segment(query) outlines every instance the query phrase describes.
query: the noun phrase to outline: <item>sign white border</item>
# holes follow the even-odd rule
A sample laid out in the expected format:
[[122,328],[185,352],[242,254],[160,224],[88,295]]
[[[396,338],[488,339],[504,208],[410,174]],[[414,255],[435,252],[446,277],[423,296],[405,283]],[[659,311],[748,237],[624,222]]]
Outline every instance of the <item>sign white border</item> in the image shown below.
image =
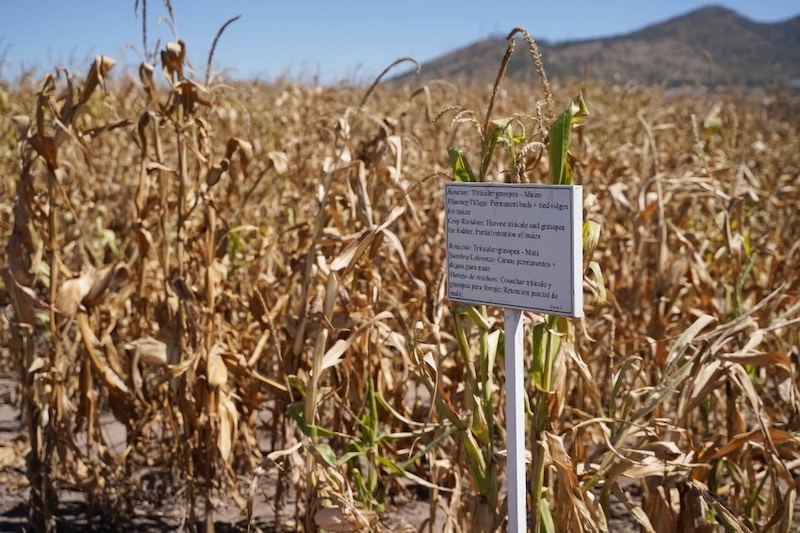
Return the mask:
[[[447,298],[452,301],[496,306],[573,317],[583,317],[582,269],[583,259],[582,235],[583,217],[583,195],[581,186],[554,185],[446,182],[444,191],[446,224]],[[530,265],[550,265],[542,268]]]

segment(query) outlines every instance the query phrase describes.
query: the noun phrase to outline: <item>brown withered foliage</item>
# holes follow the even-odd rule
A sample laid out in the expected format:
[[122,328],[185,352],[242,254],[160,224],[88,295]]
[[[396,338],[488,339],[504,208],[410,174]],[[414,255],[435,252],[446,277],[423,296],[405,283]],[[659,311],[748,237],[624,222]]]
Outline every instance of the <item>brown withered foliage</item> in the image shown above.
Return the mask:
[[[165,44],[158,65],[142,63],[136,80],[112,79],[114,60],[100,55],[84,77],[61,69],[44,79],[3,86],[1,163],[2,365],[14,372],[25,428],[31,529],[53,532],[62,490],[84,493],[88,511],[120,525],[164,504],[181,510],[185,527],[213,529],[216,508],[234,504],[244,528],[256,527],[257,502],[274,508],[275,528],[344,531],[388,529],[386,518],[399,501],[422,498],[431,504],[422,526],[446,531],[470,531],[475,490],[459,435],[472,415],[463,387],[466,371],[454,338],[451,306],[445,299],[442,180],[452,179],[446,149],[455,145],[478,157],[480,140],[470,109],[481,109],[491,93],[484,88],[382,83],[371,88],[317,87],[286,82],[226,84],[195,80],[186,66],[186,43]],[[800,264],[800,98],[789,90],[668,91],[657,87],[600,86],[583,81],[582,92],[592,114],[575,133],[571,148],[576,182],[584,186],[585,217],[603,228],[594,255],[603,277],[587,276],[585,318],[575,323],[561,349],[557,413],[544,437],[549,456],[544,489],[557,530],[610,529],[621,512],[645,531],[788,530],[792,523],[800,456],[798,387]],[[492,91],[493,115],[547,126],[552,101],[569,103],[573,88],[554,87],[546,105],[541,89],[508,84]],[[488,174],[495,181],[548,181],[541,137],[516,162],[497,157]],[[503,365],[496,365],[494,394],[497,449],[503,449]],[[502,330],[502,312],[490,309],[489,328]],[[543,321],[536,313],[526,313],[527,328]],[[125,435],[120,443],[109,437],[110,424]]]

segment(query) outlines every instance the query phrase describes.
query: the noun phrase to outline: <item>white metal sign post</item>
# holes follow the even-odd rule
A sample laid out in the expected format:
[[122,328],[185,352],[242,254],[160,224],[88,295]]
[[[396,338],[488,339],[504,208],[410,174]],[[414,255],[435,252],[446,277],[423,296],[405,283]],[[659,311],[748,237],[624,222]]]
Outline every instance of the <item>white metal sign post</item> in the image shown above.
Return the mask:
[[446,182],[445,187],[447,282],[447,298],[453,301],[499,306],[504,307],[507,446],[507,479],[509,531],[525,531],[527,522],[525,461],[524,382],[522,311],[529,310],[541,313],[578,317],[583,316],[582,277],[582,186]]
[[504,312],[505,342],[506,407],[507,453],[508,531],[524,531],[527,520],[525,499],[526,491],[524,397],[525,392],[524,383],[522,310],[506,308]]

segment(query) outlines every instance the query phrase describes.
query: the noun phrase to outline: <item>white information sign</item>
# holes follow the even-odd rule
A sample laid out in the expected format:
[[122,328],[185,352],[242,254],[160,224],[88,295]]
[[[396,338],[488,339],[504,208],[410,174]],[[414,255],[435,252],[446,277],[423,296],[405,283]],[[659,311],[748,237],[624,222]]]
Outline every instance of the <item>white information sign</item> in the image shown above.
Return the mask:
[[446,182],[445,188],[447,277],[447,297],[451,300],[574,317],[583,317],[582,272],[582,186]]

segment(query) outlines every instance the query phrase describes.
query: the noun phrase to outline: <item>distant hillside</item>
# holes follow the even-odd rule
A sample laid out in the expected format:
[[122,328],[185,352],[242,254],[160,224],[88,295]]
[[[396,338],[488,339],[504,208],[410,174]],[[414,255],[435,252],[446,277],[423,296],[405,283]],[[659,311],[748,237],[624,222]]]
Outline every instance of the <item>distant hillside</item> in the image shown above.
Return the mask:
[[[538,42],[548,76],[552,79],[591,78],[624,83],[663,84],[669,86],[692,84],[715,85],[767,85],[782,81],[800,81],[800,16],[778,23],[757,23],[724,7],[706,7],[625,35],[553,44]],[[462,79],[481,84],[493,82],[506,47],[505,38],[491,38],[473,44],[423,64],[421,73],[424,78]],[[537,76],[525,44],[520,42],[509,66],[507,75],[512,78],[525,79]]]

